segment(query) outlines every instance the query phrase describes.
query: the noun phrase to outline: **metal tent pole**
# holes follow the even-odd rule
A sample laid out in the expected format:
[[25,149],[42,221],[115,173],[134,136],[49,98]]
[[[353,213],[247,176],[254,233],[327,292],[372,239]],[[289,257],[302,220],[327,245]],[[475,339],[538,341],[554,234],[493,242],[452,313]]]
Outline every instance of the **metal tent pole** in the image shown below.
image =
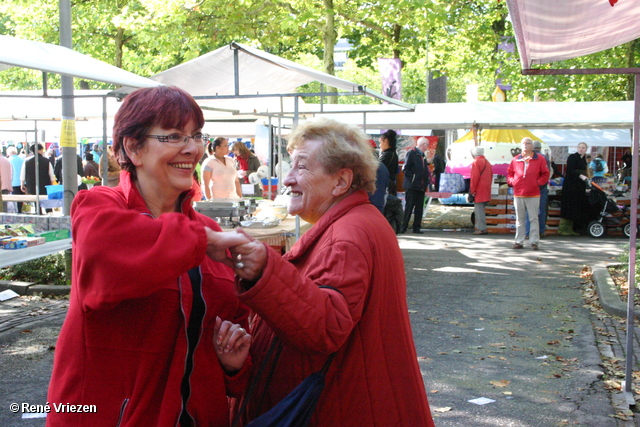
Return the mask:
[[629,406],[634,406],[636,405],[632,390],[633,374],[633,351],[634,321],[635,317],[634,310],[635,278],[637,227],[638,187],[638,163],[640,120],[640,74],[635,74],[634,113],[632,163],[632,186],[630,210],[631,229],[629,245],[628,284],[629,288],[628,295],[627,311],[626,334],[626,353],[625,380],[623,384],[623,393]]
[[107,186],[108,184],[108,173],[107,136],[107,97],[105,96],[101,99],[103,99],[103,112],[102,116],[103,124],[103,131],[102,144],[98,145],[102,147],[102,152],[99,161],[102,166],[102,175],[101,177],[102,185]]
[[[64,204],[63,211],[64,215],[70,215],[70,208],[74,197],[77,192],[77,142],[75,130],[75,116],[73,95],[74,91],[73,84],[73,77],[61,75],[62,101],[62,129],[60,143],[62,154],[62,166],[64,193]],[[60,45],[72,49],[71,17],[71,9],[70,0],[59,0],[60,14]]]

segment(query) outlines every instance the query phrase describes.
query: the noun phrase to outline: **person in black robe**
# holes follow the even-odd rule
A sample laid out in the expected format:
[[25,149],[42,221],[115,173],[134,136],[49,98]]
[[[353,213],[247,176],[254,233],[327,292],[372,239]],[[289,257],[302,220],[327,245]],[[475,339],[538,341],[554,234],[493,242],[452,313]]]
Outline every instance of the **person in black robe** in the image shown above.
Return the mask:
[[586,143],[582,142],[578,144],[577,152],[568,156],[566,164],[566,169],[562,187],[561,202],[561,220],[557,234],[566,236],[573,235],[580,235],[579,231],[585,230],[591,218],[591,209],[586,192],[588,177],[586,152],[588,147]]

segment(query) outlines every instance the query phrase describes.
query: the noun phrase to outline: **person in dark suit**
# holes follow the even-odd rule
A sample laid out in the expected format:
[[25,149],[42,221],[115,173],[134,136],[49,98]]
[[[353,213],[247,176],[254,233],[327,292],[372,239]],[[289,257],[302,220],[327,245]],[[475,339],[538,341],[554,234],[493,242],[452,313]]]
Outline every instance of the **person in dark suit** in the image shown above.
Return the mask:
[[418,234],[424,234],[420,231],[423,212],[425,193],[429,184],[430,173],[428,168],[428,164],[425,153],[427,151],[429,142],[427,138],[422,137],[417,140],[417,146],[411,149],[407,154],[403,169],[404,173],[403,188],[405,188],[405,213],[403,227],[401,232],[406,233],[412,212],[414,214],[413,229],[413,233]]
[[[21,188],[25,195],[26,194],[34,195],[37,193],[41,195],[46,195],[47,193],[46,186],[53,184],[54,178],[53,169],[48,159],[44,155],[44,149],[42,145],[38,143],[38,152],[33,156],[25,160],[21,173]],[[36,155],[38,156],[38,176],[36,179]],[[35,145],[30,146],[30,152],[34,153],[35,149]]]

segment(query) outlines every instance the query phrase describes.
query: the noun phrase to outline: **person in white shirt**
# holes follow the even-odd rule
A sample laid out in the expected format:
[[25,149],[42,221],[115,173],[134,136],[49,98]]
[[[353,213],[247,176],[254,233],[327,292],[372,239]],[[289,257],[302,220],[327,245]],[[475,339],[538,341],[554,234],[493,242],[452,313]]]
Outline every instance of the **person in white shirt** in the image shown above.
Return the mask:
[[203,185],[206,199],[216,198],[219,199],[224,199],[228,198],[235,199],[242,197],[241,186],[233,160],[227,156],[229,152],[228,139],[221,137],[217,137],[213,142],[208,144],[207,149],[210,157],[205,162],[203,166]]

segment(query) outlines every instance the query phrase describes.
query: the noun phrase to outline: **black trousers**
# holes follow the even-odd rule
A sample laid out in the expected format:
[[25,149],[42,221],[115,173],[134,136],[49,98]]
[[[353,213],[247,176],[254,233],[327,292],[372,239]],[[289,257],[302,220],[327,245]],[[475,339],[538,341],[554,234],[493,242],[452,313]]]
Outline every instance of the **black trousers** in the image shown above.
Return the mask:
[[413,231],[420,231],[425,197],[425,190],[419,190],[407,189],[405,192],[405,211],[403,227],[403,232],[407,230],[412,212],[414,214]]
[[[24,194],[20,186],[13,186],[13,189],[12,194],[16,195],[20,195]],[[22,202],[17,202],[17,209],[18,213],[22,213]]]

